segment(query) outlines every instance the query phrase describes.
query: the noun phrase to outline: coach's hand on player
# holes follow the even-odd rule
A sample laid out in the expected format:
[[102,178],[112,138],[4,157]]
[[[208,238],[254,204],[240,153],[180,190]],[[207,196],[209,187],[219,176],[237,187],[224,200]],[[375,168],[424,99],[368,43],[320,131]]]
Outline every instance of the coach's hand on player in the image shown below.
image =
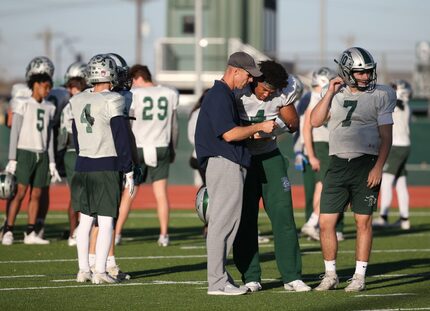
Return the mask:
[[54,163],[49,163],[49,169],[51,177],[51,183],[60,182],[62,180],[56,168],[56,164]]
[[133,196],[134,192],[135,185],[134,182],[134,175],[133,171],[132,171],[125,174],[125,188],[129,188],[128,189],[130,196]]
[[15,175],[16,168],[17,162],[16,160],[9,160],[5,168],[5,171],[10,174]]

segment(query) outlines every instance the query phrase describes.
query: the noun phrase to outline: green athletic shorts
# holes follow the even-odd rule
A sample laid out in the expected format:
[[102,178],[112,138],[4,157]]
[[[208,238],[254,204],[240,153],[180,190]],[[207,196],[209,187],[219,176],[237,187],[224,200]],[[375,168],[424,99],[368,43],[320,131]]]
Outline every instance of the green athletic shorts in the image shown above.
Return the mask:
[[117,218],[120,200],[122,183],[121,174],[116,171],[102,171],[98,172],[75,172],[71,181],[72,206],[75,211],[94,217],[98,215],[103,216],[107,216]]
[[328,170],[326,176],[323,181],[323,188],[321,198],[320,212],[325,214],[336,213],[340,213],[344,211],[348,203],[351,203],[352,211],[357,214],[371,215],[376,210],[380,186],[368,188],[367,183],[368,174],[375,164],[377,159],[377,155],[364,155],[351,160],[338,158],[337,156],[331,156]]
[[75,165],[77,157],[77,155],[76,151],[72,150],[69,150],[65,152],[64,158],[65,170],[68,184],[71,185],[71,181],[74,173],[75,171]]
[[141,165],[143,173],[143,176],[149,176],[149,182],[153,182],[158,180],[167,179],[169,174],[170,160],[170,151],[169,147],[156,147],[157,159],[157,166],[155,167],[148,166],[144,161],[143,151],[142,148],[138,148],[139,161]]
[[316,182],[320,181],[322,182],[326,174],[328,168],[329,162],[329,146],[328,142],[314,142],[313,144],[315,156],[319,159],[320,163],[320,170],[317,172],[315,172],[315,176]]
[[30,185],[37,188],[41,188],[49,186],[50,182],[49,163],[49,158],[47,152],[43,152],[39,153],[25,150],[21,149],[17,149],[17,166],[15,174],[16,175],[17,183],[25,185]]
[[410,153],[410,146],[392,146],[388,157],[386,162],[384,166],[384,172],[394,175],[397,177],[404,176],[407,174],[405,166]]

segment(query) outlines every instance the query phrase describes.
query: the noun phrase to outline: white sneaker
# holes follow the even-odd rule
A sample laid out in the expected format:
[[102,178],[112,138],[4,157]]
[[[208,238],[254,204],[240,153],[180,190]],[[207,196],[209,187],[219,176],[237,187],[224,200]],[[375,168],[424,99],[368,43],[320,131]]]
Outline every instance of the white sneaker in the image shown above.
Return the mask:
[[50,244],[50,242],[49,240],[45,240],[39,237],[35,232],[36,231],[32,231],[30,234],[24,233],[24,244],[43,245]]
[[112,267],[110,267],[106,269],[106,272],[112,277],[119,281],[128,280],[132,279],[131,278],[131,276],[129,274],[125,273],[120,270],[118,265]]
[[101,273],[97,273],[92,274],[92,283],[95,284],[99,284],[106,283],[111,284],[118,283],[118,280],[115,279],[106,273],[107,272]]
[[77,275],[76,281],[80,283],[84,283],[92,280],[92,276],[90,271],[85,271],[79,270],[79,271]]
[[365,290],[365,276],[360,274],[354,274],[352,279],[349,279],[347,282],[351,283],[344,289],[346,292],[357,292]]
[[323,276],[322,274],[322,280],[320,284],[315,288],[313,289],[316,291],[325,291],[333,289],[337,289],[336,288],[339,283],[339,280],[337,275],[336,272],[331,271],[327,271]]
[[2,240],[2,244],[5,245],[12,245],[14,240],[13,234],[12,231],[7,231],[7,232],[3,234]]
[[77,244],[76,239],[72,236],[73,237],[69,237],[68,240],[68,246],[73,247],[71,246],[76,246]]
[[318,241],[320,240],[319,231],[316,227],[313,226],[306,223],[302,226],[301,233],[309,237],[314,240]]
[[284,284],[284,289],[287,291],[302,292],[306,292],[311,291],[311,287],[307,285],[301,280],[297,280],[287,283]]
[[237,287],[231,284],[229,284],[225,286],[224,289],[216,290],[207,292],[208,295],[231,295],[229,296],[241,295],[246,294],[248,290],[244,287]]
[[258,235],[258,244],[265,244],[270,242],[270,239],[269,238],[264,236]]
[[118,235],[115,235],[115,245],[117,245],[121,244],[122,237],[119,233]]
[[403,230],[410,230],[411,227],[410,222],[408,219],[399,219],[392,225],[395,227],[399,227]]
[[169,240],[169,236],[167,235],[160,235],[158,240],[157,242],[159,246],[166,247],[168,246],[170,242]]
[[245,288],[246,287],[248,288],[250,292],[256,292],[262,290],[262,286],[259,282],[253,281],[254,282],[249,282],[245,284]]
[[45,238],[44,237],[44,227],[42,227],[36,235],[41,239]]
[[373,219],[372,224],[372,226],[377,227],[384,227],[388,226],[388,221],[383,218],[384,217],[378,216],[377,218]]
[[343,232],[336,232],[337,241],[344,241],[345,239]]

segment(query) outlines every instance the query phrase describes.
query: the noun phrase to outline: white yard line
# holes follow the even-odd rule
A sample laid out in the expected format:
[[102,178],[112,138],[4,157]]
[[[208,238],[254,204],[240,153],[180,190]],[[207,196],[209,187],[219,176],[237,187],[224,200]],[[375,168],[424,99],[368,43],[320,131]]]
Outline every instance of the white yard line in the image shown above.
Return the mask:
[[356,311],[407,311],[424,310],[430,310],[430,307],[426,307],[422,308],[403,308],[385,309],[371,309],[355,310]]
[[399,296],[416,296],[419,294],[411,293],[394,293],[392,294],[362,294],[354,296],[355,297],[382,297]]

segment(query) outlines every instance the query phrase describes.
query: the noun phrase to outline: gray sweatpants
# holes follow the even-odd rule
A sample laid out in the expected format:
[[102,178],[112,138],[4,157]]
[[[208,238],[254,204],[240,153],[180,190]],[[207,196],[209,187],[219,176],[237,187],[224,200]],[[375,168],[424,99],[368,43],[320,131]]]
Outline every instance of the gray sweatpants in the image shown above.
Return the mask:
[[209,159],[206,172],[206,183],[209,197],[208,216],[209,220],[207,238],[207,259],[208,281],[208,290],[213,291],[223,289],[229,283],[233,283],[233,280],[226,270],[227,257],[232,247],[239,226],[241,215],[243,196],[243,190],[246,173],[246,169],[231,161],[221,157],[214,157]]

